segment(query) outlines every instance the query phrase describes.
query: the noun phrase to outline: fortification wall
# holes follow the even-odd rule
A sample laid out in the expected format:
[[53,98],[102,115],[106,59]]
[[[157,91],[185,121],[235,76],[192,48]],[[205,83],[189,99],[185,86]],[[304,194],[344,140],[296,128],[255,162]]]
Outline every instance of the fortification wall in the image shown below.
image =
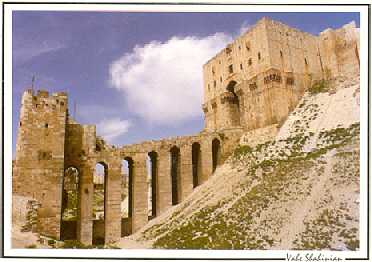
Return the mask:
[[318,37],[291,27],[279,22],[271,20],[267,20],[266,25],[266,30],[268,37],[270,63],[270,67],[281,71],[282,72],[290,72],[297,75],[306,74],[310,74],[317,79],[321,78],[321,70],[320,57],[318,45]]
[[342,76],[358,75],[360,68],[359,69],[360,60],[359,56],[360,50],[359,30],[356,26],[354,21],[345,25],[341,28],[335,30],[327,29],[320,33],[319,49],[322,61],[322,66],[324,73],[324,78],[334,78]]

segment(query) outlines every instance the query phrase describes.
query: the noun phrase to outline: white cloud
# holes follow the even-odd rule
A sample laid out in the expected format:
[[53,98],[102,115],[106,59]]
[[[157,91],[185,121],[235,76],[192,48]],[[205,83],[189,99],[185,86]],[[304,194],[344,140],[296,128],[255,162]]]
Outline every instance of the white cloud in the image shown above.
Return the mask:
[[98,135],[103,137],[104,138],[109,142],[113,142],[114,139],[126,133],[131,126],[131,122],[128,120],[122,120],[119,118],[111,118],[109,119],[104,119],[100,121],[97,125],[97,133]]
[[201,105],[203,92],[202,69],[203,64],[211,58],[218,52],[225,47],[227,43],[232,41],[232,37],[223,33],[218,33],[203,38],[191,36],[182,38],[178,37],[173,37],[165,42],[158,42],[154,41],[142,46],[136,46],[133,50],[112,63],[110,67],[110,79],[113,87],[121,91],[126,101],[129,110],[143,119],[147,121],[165,125],[173,125],[202,115]]

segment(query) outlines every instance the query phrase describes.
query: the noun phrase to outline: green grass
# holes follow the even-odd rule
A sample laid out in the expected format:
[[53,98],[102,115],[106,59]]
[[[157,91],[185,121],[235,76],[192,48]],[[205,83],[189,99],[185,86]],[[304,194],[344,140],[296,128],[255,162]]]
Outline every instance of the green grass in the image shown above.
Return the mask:
[[239,146],[235,149],[233,154],[235,158],[238,158],[239,156],[246,155],[250,153],[252,153],[252,151],[253,151],[251,147],[247,145],[243,145],[245,146]]
[[313,95],[316,94],[327,92],[329,91],[329,81],[324,80],[320,80],[320,81],[315,82],[308,90],[309,93]]

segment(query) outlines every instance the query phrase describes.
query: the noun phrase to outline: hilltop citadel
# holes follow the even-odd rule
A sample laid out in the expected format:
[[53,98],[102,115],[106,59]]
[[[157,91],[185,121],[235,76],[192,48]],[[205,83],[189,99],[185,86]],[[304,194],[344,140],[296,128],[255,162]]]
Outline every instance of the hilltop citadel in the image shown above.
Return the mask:
[[[93,244],[95,232],[100,232],[105,243],[117,242],[122,236],[134,233],[148,223],[148,192],[146,158],[151,158],[152,204],[150,218],[157,217],[171,207],[185,200],[195,188],[203,184],[229,155],[242,139],[253,141],[275,136],[278,127],[296,106],[308,87],[322,80],[330,81],[343,76],[359,74],[359,31],[354,22],[335,30],[327,29],[318,36],[303,32],[264,17],[254,26],[223,49],[203,66],[204,86],[204,99],[203,108],[205,125],[203,130],[195,135],[165,139],[118,147],[110,145],[96,135],[96,127],[92,125],[82,125],[73,120],[68,111],[68,97],[66,93],[51,94],[41,90],[36,93],[29,89],[23,94],[16,148],[16,155],[13,171],[13,195],[31,198],[38,202],[36,229],[40,234],[60,240],[65,239],[67,231],[72,231],[73,237],[85,244]],[[94,189],[93,174],[97,163],[103,164],[105,171],[105,209],[103,222],[96,222],[92,217],[93,193]],[[61,217],[66,204],[64,193],[66,181],[75,181],[78,192],[78,215],[75,221],[63,221]],[[126,220],[121,218],[122,160],[129,162],[129,216]],[[73,172],[65,172],[72,169],[77,170],[78,179],[71,178]]]

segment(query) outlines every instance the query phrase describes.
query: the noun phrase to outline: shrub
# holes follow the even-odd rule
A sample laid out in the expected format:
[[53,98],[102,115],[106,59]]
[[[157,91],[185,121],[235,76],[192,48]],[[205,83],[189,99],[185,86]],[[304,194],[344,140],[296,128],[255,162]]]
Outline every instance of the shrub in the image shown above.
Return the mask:
[[252,148],[250,146],[246,145],[242,146],[240,146],[235,149],[234,153],[234,157],[238,157],[242,155],[245,155],[249,153],[252,153]]
[[323,79],[324,80],[317,81],[308,89],[309,93],[313,95],[315,94],[327,92],[329,91],[329,82]]
[[47,243],[49,244],[47,245],[54,245],[55,244],[55,240],[51,239],[50,240],[49,239]]
[[351,240],[348,240],[346,243],[346,245],[349,250],[353,250],[354,251],[358,249],[359,247],[359,240],[355,239]]

